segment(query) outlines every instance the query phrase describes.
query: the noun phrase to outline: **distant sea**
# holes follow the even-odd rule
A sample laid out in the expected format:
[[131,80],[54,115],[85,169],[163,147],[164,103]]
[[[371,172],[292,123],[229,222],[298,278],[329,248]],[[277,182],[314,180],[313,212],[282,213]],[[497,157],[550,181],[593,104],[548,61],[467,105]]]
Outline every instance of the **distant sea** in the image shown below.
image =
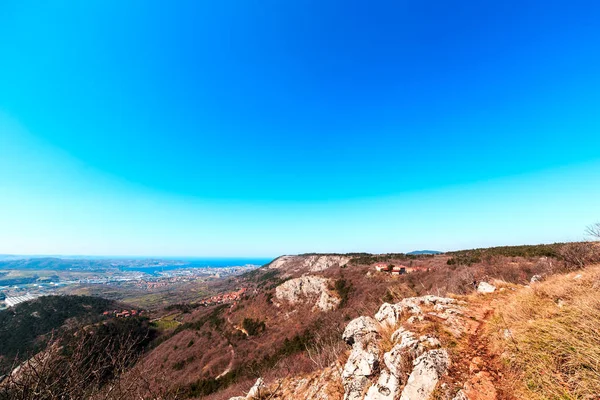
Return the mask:
[[[160,272],[180,269],[201,268],[210,267],[215,268],[219,268],[250,265],[255,265],[262,266],[272,261],[272,258],[191,258],[167,257],[169,258],[159,259],[168,265],[156,265],[125,267],[121,267],[121,270],[126,271],[137,271],[155,275]],[[169,261],[173,261],[173,264],[169,264]]]

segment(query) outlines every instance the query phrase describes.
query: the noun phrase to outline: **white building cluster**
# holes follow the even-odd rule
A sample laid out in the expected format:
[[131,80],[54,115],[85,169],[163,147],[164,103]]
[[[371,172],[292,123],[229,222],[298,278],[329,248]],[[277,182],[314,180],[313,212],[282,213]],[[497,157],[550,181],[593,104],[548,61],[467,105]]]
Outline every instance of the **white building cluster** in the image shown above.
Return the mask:
[[7,307],[11,307],[23,302],[35,299],[37,296],[28,293],[22,296],[8,297],[4,300]]

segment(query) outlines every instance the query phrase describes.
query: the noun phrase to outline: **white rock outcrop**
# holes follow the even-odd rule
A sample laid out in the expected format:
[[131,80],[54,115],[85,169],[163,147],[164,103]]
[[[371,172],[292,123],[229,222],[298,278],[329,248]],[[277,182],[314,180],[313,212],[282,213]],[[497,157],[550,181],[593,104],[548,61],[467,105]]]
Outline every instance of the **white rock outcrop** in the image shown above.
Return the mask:
[[450,360],[447,351],[442,349],[440,350],[432,350],[425,353],[419,357],[414,361],[414,367],[402,392],[400,400],[428,400],[435,389],[441,377],[446,373],[450,364]]
[[303,266],[308,268],[311,272],[315,272],[322,271],[328,269],[332,267],[341,267],[346,265],[350,261],[350,257],[343,256],[329,255],[322,255],[320,256],[316,255],[307,257],[303,264]]
[[[467,327],[463,321],[469,321],[467,309],[462,301],[435,296],[424,296],[405,299],[396,304],[383,304],[374,318],[365,315],[354,319],[346,325],[342,338],[351,348],[347,361],[340,370],[335,363],[326,368],[318,375],[293,379],[285,385],[278,400],[292,398],[306,398],[308,392],[316,400],[327,400],[340,397],[336,394],[333,398],[325,388],[330,383],[334,393],[339,393],[340,383],[343,389],[343,400],[429,400],[444,375],[448,373],[450,357],[438,338],[428,334],[418,335],[421,327],[408,325],[406,318],[415,318],[414,325],[424,320],[433,320],[443,324],[447,332],[457,331],[457,335],[465,334]],[[264,388],[264,383],[260,379],[246,397],[234,398],[229,400],[250,400],[252,395],[256,394],[255,388]],[[302,281],[288,291],[304,295],[304,289],[296,286],[303,286],[308,282]],[[440,385],[441,390],[446,392],[446,398],[450,398],[448,386]],[[381,337],[389,334],[391,324],[399,327],[388,337]],[[457,394],[455,400],[466,400]]]
[[304,276],[299,278],[291,279],[278,286],[275,290],[275,296],[278,300],[287,302],[292,305],[311,303],[313,304],[313,310],[329,311],[337,308],[341,300],[327,289],[331,281],[327,278],[316,276]]
[[373,340],[366,340],[364,341],[358,342],[353,345],[352,351],[345,365],[342,376],[344,377],[361,376],[369,377],[378,371],[379,365],[379,349],[376,342]]
[[486,282],[482,281],[483,282],[480,282],[477,288],[477,292],[484,294],[487,294],[495,292],[496,288],[496,287]]
[[263,395],[265,394],[265,390],[266,390],[265,386],[264,381],[262,378],[258,378],[254,385],[253,386],[248,393],[246,397],[247,400],[251,400],[259,398]]
[[387,370],[383,370],[380,375],[376,384],[372,385],[368,390],[364,400],[393,400],[396,398],[400,388],[400,384],[398,380],[394,375],[389,373]]
[[258,400],[262,398],[267,393],[267,389],[263,379],[259,377],[246,396],[238,396],[230,398],[229,400]]
[[362,316],[355,319],[348,324],[342,336],[343,340],[352,345],[352,350],[342,372],[342,382],[344,389],[344,400],[362,400],[364,397],[364,393],[370,383],[370,377],[375,375],[379,370],[379,362],[380,350],[378,344],[379,335],[376,322],[373,318]]
[[295,256],[287,255],[276,259],[269,264],[268,268],[275,269],[280,269],[290,271],[298,271],[302,270],[306,272],[319,272],[334,267],[343,267],[352,259],[348,256],[336,255],[299,255]]
[[373,318],[365,316],[361,316],[351,321],[346,327],[342,335],[342,339],[348,344],[352,345],[356,342],[360,342],[364,337],[370,334],[378,334],[377,326],[377,322]]
[[379,309],[375,316],[376,320],[384,324],[391,326],[395,326],[404,314],[416,316],[417,318],[423,314],[421,306],[437,306],[442,307],[452,305],[460,305],[461,303],[454,299],[441,297],[432,295],[426,295],[426,296],[406,298],[395,304],[384,303]]

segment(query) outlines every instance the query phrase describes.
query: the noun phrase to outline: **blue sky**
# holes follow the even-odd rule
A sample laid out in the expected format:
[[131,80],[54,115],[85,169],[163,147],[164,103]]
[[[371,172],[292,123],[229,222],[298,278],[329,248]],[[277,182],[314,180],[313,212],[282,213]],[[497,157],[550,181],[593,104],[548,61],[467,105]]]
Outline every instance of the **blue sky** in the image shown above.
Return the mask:
[[313,251],[407,251],[423,248],[445,249],[582,239],[585,226],[600,219],[600,11],[595,1],[371,1],[223,1],[215,2],[91,1],[73,5],[66,2],[3,2],[0,6],[0,253],[216,256],[264,256]]

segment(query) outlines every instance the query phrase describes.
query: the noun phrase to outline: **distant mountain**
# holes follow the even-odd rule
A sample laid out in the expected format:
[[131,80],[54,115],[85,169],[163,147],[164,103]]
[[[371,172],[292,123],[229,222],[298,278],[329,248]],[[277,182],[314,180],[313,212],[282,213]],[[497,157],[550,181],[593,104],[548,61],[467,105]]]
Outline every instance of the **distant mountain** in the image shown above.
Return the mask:
[[430,255],[440,254],[444,253],[440,251],[428,250],[420,250],[418,251],[413,251],[406,254],[409,255]]

